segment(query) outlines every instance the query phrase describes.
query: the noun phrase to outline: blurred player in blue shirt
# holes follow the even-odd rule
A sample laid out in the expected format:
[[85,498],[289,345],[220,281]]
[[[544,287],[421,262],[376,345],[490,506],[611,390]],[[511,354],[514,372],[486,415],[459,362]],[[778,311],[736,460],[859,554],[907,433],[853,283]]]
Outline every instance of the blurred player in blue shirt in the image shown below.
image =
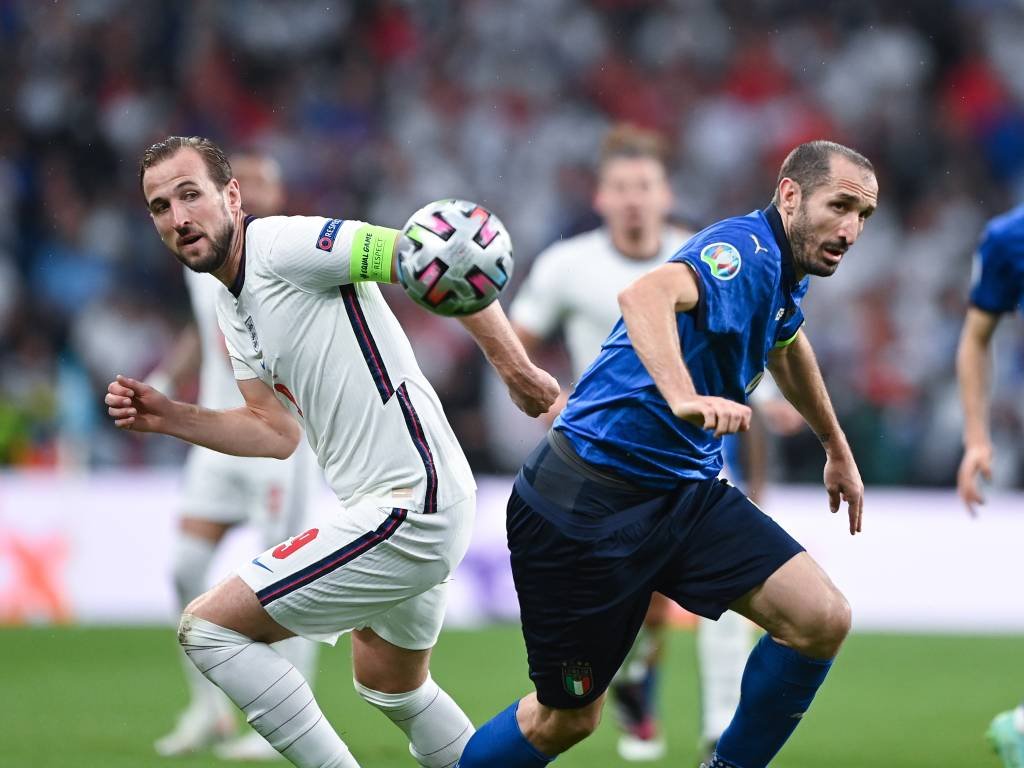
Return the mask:
[[833,513],[846,500],[851,535],[861,530],[863,487],[857,466],[834,413],[809,342],[800,329],[808,275],[831,276],[876,206],[878,186],[869,160],[833,142],[817,141],[797,146],[783,162],[772,203],[764,210],[722,221],[693,236],[668,262],[635,281],[618,296],[623,316],[575,390],[560,418],[518,474],[508,508],[508,537],[532,679],[536,690],[486,723],[469,742],[460,761],[461,768],[542,766],[592,732],[598,723],[606,689],[638,633],[652,592],[659,591],[698,615],[715,618],[731,608],[768,630],[748,659],[737,713],[721,738],[709,768],[764,768],[780,749],[810,705],[850,627],[850,609],[844,597],[802,547],[734,487],[719,479],[722,436],[748,429],[751,413],[746,401],[768,366],[780,389],[818,435],[826,452],[824,480]]
[[[991,220],[983,232],[977,255],[970,301],[958,348],[957,372],[964,415],[964,454],[957,477],[958,492],[972,514],[984,500],[978,485],[978,474],[991,480],[993,449],[988,426],[989,373],[991,366],[991,340],[1001,317],[1024,306],[1024,205]],[[1024,768],[1024,703],[1015,709],[998,714],[989,727],[988,739],[1007,768]]]

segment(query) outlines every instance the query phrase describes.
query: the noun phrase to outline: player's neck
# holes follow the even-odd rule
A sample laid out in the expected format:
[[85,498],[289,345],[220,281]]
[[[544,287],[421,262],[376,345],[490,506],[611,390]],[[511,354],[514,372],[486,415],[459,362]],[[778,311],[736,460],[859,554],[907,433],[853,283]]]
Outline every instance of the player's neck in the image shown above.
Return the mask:
[[653,259],[660,253],[661,245],[661,235],[660,231],[634,233],[609,231],[609,234],[612,244],[618,252],[627,258],[638,261],[645,261]]
[[[787,240],[790,245],[792,251],[792,242],[790,234],[792,216],[788,215],[784,210],[777,205],[772,203],[778,212],[780,217]],[[793,265],[795,282],[800,283],[806,276],[806,272],[800,268],[794,258]]]
[[229,248],[228,255],[223,265],[211,274],[230,289],[235,282],[240,269],[245,235],[245,213],[240,208],[234,215],[234,231]]

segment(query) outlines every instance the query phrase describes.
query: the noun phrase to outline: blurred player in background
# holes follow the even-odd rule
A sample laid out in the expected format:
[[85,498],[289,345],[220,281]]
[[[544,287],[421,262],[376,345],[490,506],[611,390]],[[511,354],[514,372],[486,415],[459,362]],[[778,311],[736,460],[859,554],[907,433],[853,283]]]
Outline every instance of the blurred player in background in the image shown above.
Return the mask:
[[744,403],[769,367],[779,387],[818,435],[826,454],[824,482],[833,513],[847,501],[850,535],[861,531],[863,487],[857,465],[834,412],[803,325],[801,305],[811,275],[831,276],[876,206],[878,186],[871,163],[853,150],[825,140],[795,147],[782,165],[772,203],[764,210],[718,222],[692,237],[668,262],[640,277],[618,295],[622,316],[545,439],[522,466],[509,501],[507,531],[531,678],[536,690],[483,725],[465,747],[460,768],[530,768],[542,766],[594,731],[599,721],[605,693],[635,639],[655,590],[712,619],[732,608],[767,630],[750,654],[743,673],[740,703],[709,764],[709,768],[766,768],[805,714],[850,628],[848,602],[805,550],[736,488],[721,479],[721,436],[748,429],[752,412]]
[[[145,151],[140,170],[141,185],[152,220],[164,244],[191,270],[212,273],[225,287],[218,295],[217,314],[245,406],[217,411],[170,400],[149,385],[120,376],[109,385],[105,400],[116,427],[165,433],[222,453],[283,458],[293,453],[304,431],[342,507],[316,519],[315,526],[260,554],[185,608],[177,638],[193,663],[243,710],[252,726],[293,763],[304,768],[355,768],[359,764],[322,714],[304,677],[270,644],[298,635],[330,643],[351,629],[355,690],[405,732],[415,761],[430,768],[452,766],[474,729],[462,710],[429,676],[429,659],[443,620],[447,579],[468,547],[475,504],[475,482],[434,392],[418,368],[411,347],[374,282],[394,282],[398,231],[355,221],[298,216],[254,218],[243,213],[238,184],[221,149],[207,139],[171,137]],[[532,416],[546,411],[557,397],[557,381],[531,364],[497,302],[461,320],[507,385],[515,403]]]
[[[958,347],[957,372],[964,415],[964,455],[958,471],[957,484],[958,492],[971,514],[976,514],[976,506],[985,502],[979,484],[979,474],[989,481],[992,477],[993,447],[988,426],[992,337],[1001,317],[1022,307],[1024,300],[1024,205],[991,220],[983,232],[977,255],[968,308]],[[1024,703],[1015,709],[1001,713],[994,718],[986,735],[1007,768],[1024,768]]]
[[[611,129],[602,144],[593,206],[604,222],[602,227],[553,244],[538,257],[509,311],[515,330],[531,355],[558,330],[563,330],[574,381],[579,379],[597,355],[620,315],[616,297],[621,290],[653,268],[666,262],[693,233],[671,224],[668,219],[673,203],[663,139],[658,134],[625,124]],[[621,758],[631,761],[658,760],[665,753],[665,741],[656,723],[656,684],[671,601],[655,592],[643,628],[610,688],[615,712],[622,732],[617,746]],[[752,625],[737,613],[727,612],[717,621],[699,618],[697,647],[701,697],[700,750],[708,756],[739,703],[740,680],[753,640]],[[742,483],[756,503],[759,499],[765,478],[762,430],[751,432],[742,474],[734,438],[725,458],[733,480]],[[801,419],[788,403],[774,407],[778,421]],[[545,416],[554,418],[570,393],[564,390],[557,406]]]
[[[238,458],[193,445],[186,464],[179,523],[173,549],[173,579],[179,612],[208,587],[209,568],[218,547],[231,527],[249,521],[257,527],[262,545],[268,547],[302,529],[308,505],[314,500],[321,479],[309,447],[303,443],[286,462],[263,458]],[[183,383],[199,372],[199,406],[212,409],[235,408],[243,405],[216,316],[217,293],[224,289],[214,277],[183,269],[195,321],[182,332],[169,357],[147,378],[151,387],[174,394]],[[235,737],[237,709],[217,687],[208,681],[183,654],[182,660],[191,698],[172,731],[155,742],[156,752],[167,757],[191,753],[211,745],[218,756],[231,760],[279,759],[280,754],[252,729]],[[251,151],[233,154],[230,161],[248,213],[260,217],[280,214],[285,201],[279,163],[267,154]],[[312,685],[315,671],[316,644],[302,637],[283,640],[276,647]]]

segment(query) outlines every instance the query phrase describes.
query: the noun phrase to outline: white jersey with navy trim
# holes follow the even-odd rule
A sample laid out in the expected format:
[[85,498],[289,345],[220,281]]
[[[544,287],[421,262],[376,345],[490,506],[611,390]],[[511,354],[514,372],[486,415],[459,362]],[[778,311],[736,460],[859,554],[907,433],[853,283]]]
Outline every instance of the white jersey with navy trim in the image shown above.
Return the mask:
[[334,492],[346,506],[364,502],[431,513],[467,498],[476,490],[470,467],[448,423],[435,392],[418,367],[410,344],[375,283],[349,283],[349,257],[354,233],[365,223],[315,217],[273,217],[247,220],[240,272],[230,292],[222,292],[216,309],[237,379],[259,378],[275,391],[280,401],[303,421],[307,437]]
[[200,341],[201,357],[199,372],[198,404],[208,409],[226,409],[240,407],[245,404],[235,380],[222,333],[218,324],[216,306],[219,295],[226,292],[224,285],[211,275],[197,273],[185,267],[184,274]]
[[548,337],[563,325],[566,344],[571,361],[574,379],[578,379],[594,359],[620,316],[616,295],[637,278],[667,261],[693,233],[677,227],[665,227],[660,252],[653,258],[644,261],[628,258],[616,249],[606,228],[599,228],[555,243],[539,254],[510,308],[511,320],[538,338]]

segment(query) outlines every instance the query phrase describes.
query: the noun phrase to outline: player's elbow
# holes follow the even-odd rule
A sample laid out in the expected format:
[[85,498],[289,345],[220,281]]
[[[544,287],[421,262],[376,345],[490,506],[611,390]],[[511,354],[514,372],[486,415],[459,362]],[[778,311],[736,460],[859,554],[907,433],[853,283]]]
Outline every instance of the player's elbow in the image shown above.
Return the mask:
[[273,458],[283,460],[289,458],[295,451],[298,446],[302,436],[302,430],[298,423],[293,419],[289,418],[279,431],[277,439],[273,441],[273,449],[270,455]]

